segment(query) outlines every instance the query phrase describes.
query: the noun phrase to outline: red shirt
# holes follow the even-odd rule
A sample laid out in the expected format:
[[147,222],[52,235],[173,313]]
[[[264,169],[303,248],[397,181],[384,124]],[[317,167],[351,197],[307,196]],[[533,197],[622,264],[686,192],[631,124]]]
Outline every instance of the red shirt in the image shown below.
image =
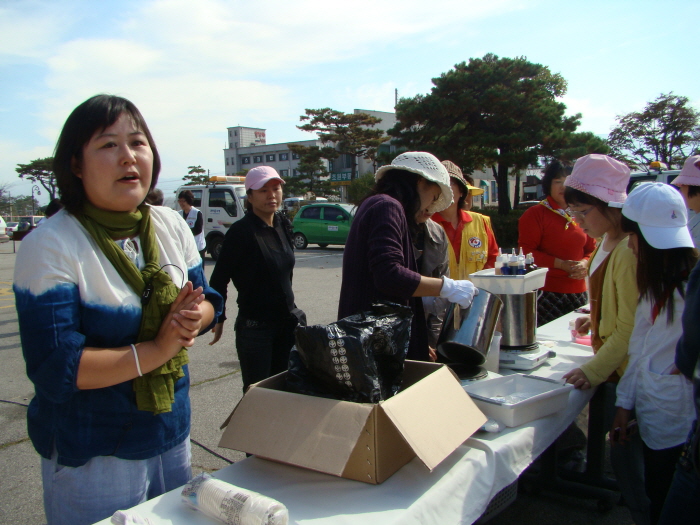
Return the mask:
[[[518,245],[522,247],[525,254],[532,253],[537,266],[549,268],[543,290],[558,293],[581,293],[586,291],[586,279],[571,279],[564,270],[554,268],[554,258],[577,261],[588,260],[595,247],[595,240],[587,235],[576,223],[569,223],[569,227],[565,228],[567,222],[565,218],[558,213],[539,204],[529,208],[520,218],[518,228],[519,234]],[[546,199],[555,210],[562,208],[550,196]]]
[[[459,220],[456,230],[453,226],[451,222],[443,217],[440,213],[436,213],[432,216],[432,220],[441,224],[444,229],[454,251],[457,262],[459,262],[462,238],[462,234],[465,224],[472,222],[471,213],[463,210],[459,210],[458,214]],[[487,249],[488,254],[486,263],[484,269],[494,268],[496,259],[498,255],[498,246],[493,232],[488,222],[485,222]]]

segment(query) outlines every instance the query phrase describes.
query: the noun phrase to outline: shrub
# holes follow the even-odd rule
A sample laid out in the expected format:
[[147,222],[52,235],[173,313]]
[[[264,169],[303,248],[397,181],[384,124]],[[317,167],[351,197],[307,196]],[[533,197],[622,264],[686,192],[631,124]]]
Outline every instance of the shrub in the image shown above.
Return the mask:
[[512,248],[516,248],[516,253],[518,246],[518,222],[525,210],[519,209],[514,209],[510,211],[508,215],[500,215],[497,208],[483,208],[471,210],[490,217],[497,244],[503,251],[503,253],[510,253]]

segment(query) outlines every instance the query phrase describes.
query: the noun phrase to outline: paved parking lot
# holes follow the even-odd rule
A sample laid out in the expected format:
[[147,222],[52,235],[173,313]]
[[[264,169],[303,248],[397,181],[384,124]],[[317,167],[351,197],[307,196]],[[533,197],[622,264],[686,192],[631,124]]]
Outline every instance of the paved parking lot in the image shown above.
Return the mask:
[[[0,245],[0,477],[0,524],[37,525],[45,523],[43,510],[39,458],[28,439],[26,429],[26,406],[33,394],[33,386],[26,377],[21,352],[12,285],[15,256],[11,242]],[[195,473],[223,468],[231,461],[243,459],[243,454],[218,447],[221,423],[242,396],[242,386],[234,342],[233,327],[228,325],[220,342],[209,347],[210,335],[200,337],[190,352],[192,414],[193,466]],[[335,320],[341,279],[342,247],[322,249],[312,246],[308,250],[297,251],[297,263],[294,275],[294,288],[298,306],[305,310],[311,324],[325,324]],[[601,515],[596,509],[596,502],[551,495],[520,495],[515,503],[489,523],[496,525],[515,523],[523,525],[577,524],[628,525],[632,522],[626,509],[619,507]],[[229,319],[235,319],[235,288],[229,288]],[[211,274],[214,262],[207,258],[206,267],[207,275]]]

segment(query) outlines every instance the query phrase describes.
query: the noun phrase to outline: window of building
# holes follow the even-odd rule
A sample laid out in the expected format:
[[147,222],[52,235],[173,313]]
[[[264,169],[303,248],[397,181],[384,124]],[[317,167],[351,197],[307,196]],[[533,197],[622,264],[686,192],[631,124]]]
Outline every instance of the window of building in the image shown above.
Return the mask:
[[[236,217],[237,215],[237,209],[235,199],[230,190],[229,190],[215,188],[210,190],[209,195],[209,207],[222,208],[227,212],[229,216]],[[200,193],[200,201],[201,199],[201,191]]]
[[229,166],[229,159],[230,158],[226,157],[226,165]]
[[235,157],[231,157],[230,160],[231,166],[234,166],[235,164]]
[[494,180],[495,181],[491,181],[491,202],[498,202],[498,191],[496,181]]
[[275,154],[267,154],[266,157],[266,162],[274,162],[275,160]]
[[237,131],[234,131],[234,136],[237,136]]
[[293,169],[292,171],[292,175],[296,177],[299,173],[297,169]]
[[279,160],[282,161],[287,161],[289,157],[289,154],[287,153],[280,153],[279,156]]
[[249,156],[245,156],[243,157],[242,158],[242,164],[249,164],[250,162],[250,158]]
[[256,163],[262,163],[262,156],[260,155],[258,156],[253,156],[253,162]]
[[301,157],[296,153],[292,152],[292,159],[297,160]]
[[289,171],[288,169],[284,169],[279,171],[281,177],[287,177],[289,173]]

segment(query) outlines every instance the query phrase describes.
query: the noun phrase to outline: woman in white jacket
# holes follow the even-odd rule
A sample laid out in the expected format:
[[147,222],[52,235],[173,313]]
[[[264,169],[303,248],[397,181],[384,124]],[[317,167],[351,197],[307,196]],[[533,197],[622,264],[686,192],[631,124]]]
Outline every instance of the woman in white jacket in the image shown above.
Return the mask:
[[629,343],[629,364],[617,387],[617,410],[610,436],[613,445],[626,441],[635,425],[632,418],[634,412],[644,447],[645,490],[650,501],[650,523],[657,523],[683,445],[695,416],[691,382],[680,373],[674,364],[676,344],[682,333],[681,319],[683,311],[686,280],[697,260],[697,254],[687,227],[687,212],[682,196],[670,186],[662,183],[642,184],[630,193],[622,209],[624,230],[630,233],[629,244],[638,259],[637,280],[640,296],[635,318],[635,325]]

